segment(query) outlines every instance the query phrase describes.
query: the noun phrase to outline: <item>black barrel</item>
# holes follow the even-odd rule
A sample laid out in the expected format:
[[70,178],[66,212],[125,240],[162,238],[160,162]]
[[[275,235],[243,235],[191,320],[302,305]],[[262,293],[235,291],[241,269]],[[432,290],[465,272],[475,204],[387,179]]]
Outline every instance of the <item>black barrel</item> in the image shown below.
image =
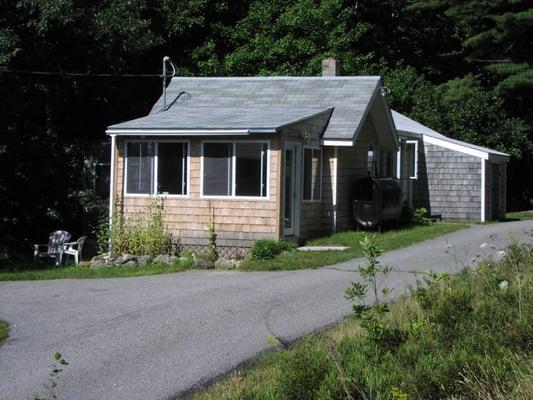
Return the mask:
[[356,224],[365,228],[377,227],[380,223],[397,219],[401,216],[401,187],[399,181],[391,178],[380,178],[366,177],[357,180],[354,185],[352,196],[353,204],[353,217]]

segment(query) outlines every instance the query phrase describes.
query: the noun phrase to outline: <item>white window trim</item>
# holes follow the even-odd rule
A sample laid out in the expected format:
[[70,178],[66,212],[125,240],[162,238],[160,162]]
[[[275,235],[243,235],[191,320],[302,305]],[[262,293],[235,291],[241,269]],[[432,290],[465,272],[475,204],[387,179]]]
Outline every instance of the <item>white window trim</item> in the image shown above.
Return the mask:
[[[323,149],[319,146],[308,145],[304,145],[302,151],[302,186],[301,190],[302,196],[302,202],[307,203],[318,203],[322,202],[323,178]],[[305,169],[305,149],[317,150],[321,151],[320,152],[320,165],[319,180],[320,178],[319,185],[319,199],[304,199],[304,191]]]
[[[136,198],[140,197],[147,198],[151,197],[164,198],[188,198],[190,195],[190,140],[172,139],[165,139],[161,140],[149,139],[133,139],[124,141],[124,165],[123,194],[125,198]],[[187,145],[187,157],[186,166],[187,170],[186,189],[186,194],[169,194],[157,193],[158,163],[158,147],[159,143],[182,143]],[[154,143],[153,169],[153,180],[150,194],[136,193],[127,193],[127,170],[128,158],[127,149],[129,143],[138,143],[143,142]]]
[[[207,140],[201,141],[200,177],[200,198],[204,199],[239,200],[247,201],[245,200],[264,201],[269,200],[270,196],[270,154],[271,156],[270,147],[270,141],[266,140]],[[267,162],[266,169],[267,167],[266,182],[266,196],[239,196],[235,194],[236,186],[236,147],[237,143],[253,143],[266,144],[267,150],[266,158]],[[232,163],[232,173],[231,180],[232,178],[231,195],[204,195],[204,182],[203,178],[204,174],[204,143],[229,143],[233,146]]]
[[[418,147],[419,145],[418,140],[407,140],[406,139],[405,144],[414,144],[415,149],[414,150],[414,158],[415,156],[414,163],[414,175],[404,178],[403,179],[417,180],[418,178]],[[399,172],[400,178],[401,176],[401,167]],[[400,161],[403,162],[403,161],[404,160]],[[401,157],[401,152],[400,155]]]

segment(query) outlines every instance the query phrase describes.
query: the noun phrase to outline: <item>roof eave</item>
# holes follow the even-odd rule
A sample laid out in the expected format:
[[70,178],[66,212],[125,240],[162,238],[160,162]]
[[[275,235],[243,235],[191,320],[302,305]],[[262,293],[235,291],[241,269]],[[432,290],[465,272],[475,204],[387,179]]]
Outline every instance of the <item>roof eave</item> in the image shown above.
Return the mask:
[[235,129],[171,129],[127,128],[111,128],[106,130],[106,134],[110,136],[223,136],[258,134],[263,133],[268,134],[277,133],[277,128],[257,128]]

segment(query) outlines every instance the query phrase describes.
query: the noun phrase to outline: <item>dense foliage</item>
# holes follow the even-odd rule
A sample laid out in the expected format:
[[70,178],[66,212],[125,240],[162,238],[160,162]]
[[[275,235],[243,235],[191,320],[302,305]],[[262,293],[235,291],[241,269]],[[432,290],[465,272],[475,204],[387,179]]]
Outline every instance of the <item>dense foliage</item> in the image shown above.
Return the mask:
[[[159,94],[160,80],[157,76],[111,77],[82,74],[159,74],[162,55],[170,55],[183,75],[235,75],[278,74],[315,75],[320,73],[320,60],[329,55],[341,60],[344,74],[382,74],[393,107],[450,136],[493,147],[511,153],[509,203],[514,208],[526,206],[533,193],[532,137],[533,115],[533,9],[527,0],[362,0],[355,2],[344,0],[148,0],[14,0],[0,3],[0,243],[45,237],[49,231],[59,227],[73,231],[91,230],[88,218],[100,207],[87,181],[90,177],[82,161],[89,142],[105,140],[104,130],[107,125],[145,114]],[[50,71],[60,75],[36,75],[28,71]],[[80,72],[81,76],[61,75],[64,72]]]

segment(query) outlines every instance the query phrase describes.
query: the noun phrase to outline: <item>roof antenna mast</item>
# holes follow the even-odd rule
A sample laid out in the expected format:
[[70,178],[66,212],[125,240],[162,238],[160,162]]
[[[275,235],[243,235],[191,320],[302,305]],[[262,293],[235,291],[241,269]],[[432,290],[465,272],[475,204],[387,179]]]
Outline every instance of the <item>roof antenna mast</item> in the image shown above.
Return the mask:
[[166,90],[167,68],[167,63],[169,63],[172,69],[172,73],[170,76],[170,78],[174,77],[176,73],[176,68],[174,64],[170,59],[168,56],[164,56],[162,60],[162,89],[163,105],[163,109],[166,109]]

